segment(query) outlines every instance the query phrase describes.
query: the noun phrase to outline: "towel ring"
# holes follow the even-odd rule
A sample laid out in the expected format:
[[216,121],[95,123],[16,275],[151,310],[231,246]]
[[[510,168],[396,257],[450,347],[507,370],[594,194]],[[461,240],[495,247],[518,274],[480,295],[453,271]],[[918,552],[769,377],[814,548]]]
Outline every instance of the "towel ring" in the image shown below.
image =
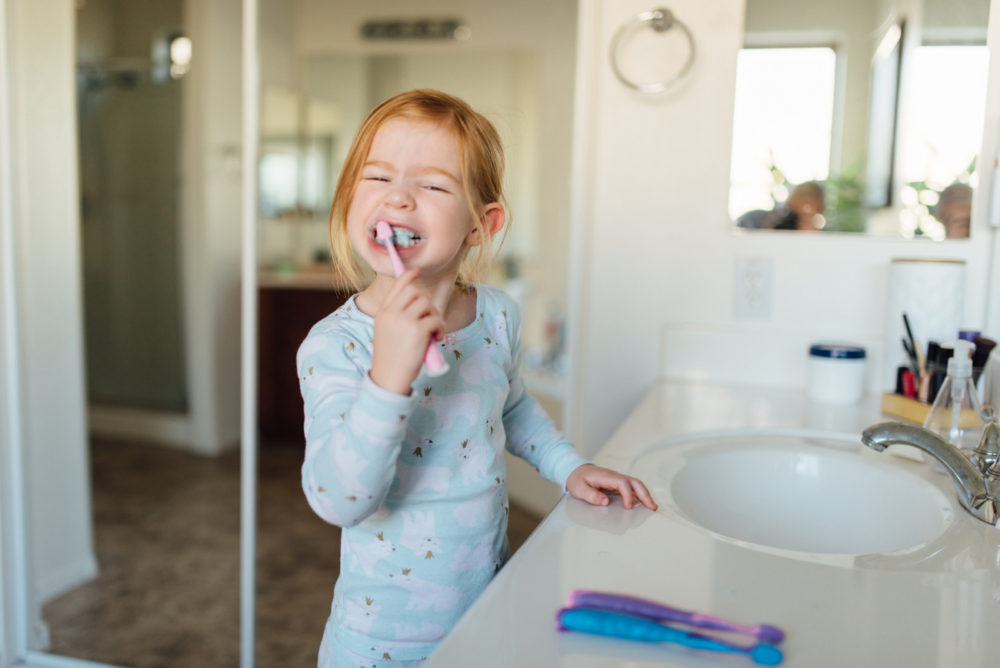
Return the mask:
[[[629,88],[645,94],[656,94],[664,92],[678,84],[689,72],[693,65],[696,52],[695,39],[689,28],[667,8],[656,8],[639,14],[618,29],[612,39],[610,47],[610,59],[612,70],[620,81]],[[621,47],[627,37],[631,36],[633,32],[647,24],[654,30],[661,33],[666,32],[675,27],[679,28],[689,43],[689,54],[680,71],[670,79],[662,82],[640,83],[633,81],[624,74],[619,65]]]

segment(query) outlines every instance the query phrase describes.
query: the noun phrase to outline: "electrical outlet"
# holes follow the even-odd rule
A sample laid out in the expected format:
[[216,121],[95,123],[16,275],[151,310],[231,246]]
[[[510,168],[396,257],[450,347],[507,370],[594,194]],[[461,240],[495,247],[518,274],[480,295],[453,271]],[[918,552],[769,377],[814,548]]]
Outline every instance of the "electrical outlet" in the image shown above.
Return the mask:
[[768,258],[743,258],[738,257],[735,261],[734,282],[734,299],[733,303],[734,315],[737,319],[769,319],[771,314],[772,276],[772,260]]

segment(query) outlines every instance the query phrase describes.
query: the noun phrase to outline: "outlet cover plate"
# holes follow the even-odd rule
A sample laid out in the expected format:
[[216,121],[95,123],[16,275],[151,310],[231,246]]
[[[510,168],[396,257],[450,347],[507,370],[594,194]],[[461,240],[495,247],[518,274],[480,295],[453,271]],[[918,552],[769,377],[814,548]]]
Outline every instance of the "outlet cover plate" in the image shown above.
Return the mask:
[[734,298],[733,303],[734,317],[738,319],[769,319],[771,314],[773,262],[771,258],[763,257],[737,257],[735,261],[734,282]]

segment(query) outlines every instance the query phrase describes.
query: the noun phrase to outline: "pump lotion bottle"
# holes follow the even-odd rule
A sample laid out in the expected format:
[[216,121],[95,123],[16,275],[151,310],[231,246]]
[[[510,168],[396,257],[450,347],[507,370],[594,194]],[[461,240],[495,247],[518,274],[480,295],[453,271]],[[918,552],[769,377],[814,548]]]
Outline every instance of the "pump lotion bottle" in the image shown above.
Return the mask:
[[938,392],[923,426],[939,435],[943,439],[968,454],[974,450],[978,443],[983,427],[979,397],[972,379],[972,365],[971,352],[974,347],[973,343],[963,340],[958,340],[951,344],[954,348],[954,352],[947,364],[947,375]]

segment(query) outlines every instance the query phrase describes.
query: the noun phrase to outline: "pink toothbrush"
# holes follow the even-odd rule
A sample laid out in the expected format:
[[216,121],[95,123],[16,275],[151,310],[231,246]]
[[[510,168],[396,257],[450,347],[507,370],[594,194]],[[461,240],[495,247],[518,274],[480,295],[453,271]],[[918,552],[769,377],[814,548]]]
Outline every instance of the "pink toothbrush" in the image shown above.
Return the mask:
[[[377,241],[386,247],[390,257],[394,272],[397,278],[406,270],[396,249],[394,241],[394,234],[391,226],[385,221],[379,220],[375,227]],[[449,368],[442,355],[441,349],[432,338],[428,343],[425,355],[424,362],[428,374],[432,377],[440,376],[448,372]]]

